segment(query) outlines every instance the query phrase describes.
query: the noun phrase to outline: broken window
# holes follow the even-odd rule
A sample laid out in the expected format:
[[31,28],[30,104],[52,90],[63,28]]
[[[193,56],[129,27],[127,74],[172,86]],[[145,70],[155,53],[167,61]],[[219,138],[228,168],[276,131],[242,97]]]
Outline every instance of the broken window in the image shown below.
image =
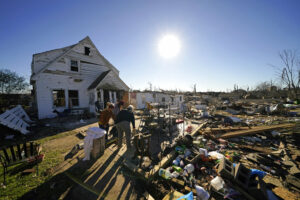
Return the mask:
[[52,91],[53,101],[53,105],[57,107],[64,107],[65,105],[65,91],[63,90],[54,90]]
[[68,91],[69,99],[69,107],[71,108],[75,106],[79,106],[79,99],[78,90],[70,90]]
[[78,61],[74,60],[71,60],[71,71],[75,71],[78,72]]
[[84,51],[85,49],[85,55],[90,55],[90,48],[89,47],[85,47]]

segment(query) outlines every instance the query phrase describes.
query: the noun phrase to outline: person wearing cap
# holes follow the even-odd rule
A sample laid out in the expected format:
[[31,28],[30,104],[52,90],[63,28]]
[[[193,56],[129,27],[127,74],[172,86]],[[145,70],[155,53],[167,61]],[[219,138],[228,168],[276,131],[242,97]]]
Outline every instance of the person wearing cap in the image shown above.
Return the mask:
[[114,108],[114,106],[115,105],[111,104],[101,112],[100,115],[98,125],[99,123],[99,128],[106,130],[106,134],[105,137],[107,141],[108,139],[109,122],[110,118],[114,118],[113,112],[112,112]]
[[130,123],[132,123],[133,131],[135,131],[135,118],[133,112],[133,107],[134,106],[130,105],[125,109],[121,110],[116,117],[115,123],[118,131],[118,148],[121,148],[122,146],[123,131],[124,133],[125,131],[127,149],[130,150],[131,148],[131,132]]

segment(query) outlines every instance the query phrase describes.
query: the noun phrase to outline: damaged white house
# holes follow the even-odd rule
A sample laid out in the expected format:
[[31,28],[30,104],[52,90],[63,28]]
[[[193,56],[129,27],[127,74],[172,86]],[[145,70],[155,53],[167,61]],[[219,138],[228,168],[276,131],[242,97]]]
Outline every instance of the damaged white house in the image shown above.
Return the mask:
[[46,118],[50,118],[58,115],[52,111],[63,112],[67,110],[74,113],[84,111],[95,113],[95,102],[103,109],[107,102],[115,102],[128,96],[129,87],[120,79],[118,70],[106,59],[101,54],[88,36],[74,45],[62,48],[34,54],[31,65],[32,73],[30,81],[33,88],[34,97],[39,119]]
[[144,92],[140,91],[136,91],[134,92],[130,92],[130,103],[136,107],[138,109],[144,109],[146,106],[146,102],[149,103],[156,103],[169,105],[178,107],[180,108],[181,107],[183,102],[184,102],[184,95],[182,94],[171,94],[163,92],[151,91],[146,91]]

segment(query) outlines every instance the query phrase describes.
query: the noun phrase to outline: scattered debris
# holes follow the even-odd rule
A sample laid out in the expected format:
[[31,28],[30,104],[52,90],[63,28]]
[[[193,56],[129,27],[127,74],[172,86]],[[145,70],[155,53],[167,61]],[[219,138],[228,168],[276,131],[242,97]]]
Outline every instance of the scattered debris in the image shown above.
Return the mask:
[[19,105],[15,107],[9,110],[8,110],[0,115],[0,123],[3,125],[13,129],[19,131],[23,134],[27,134],[30,132],[27,128],[31,126],[29,125],[33,123],[33,121],[31,121],[29,117],[24,110],[20,105]]

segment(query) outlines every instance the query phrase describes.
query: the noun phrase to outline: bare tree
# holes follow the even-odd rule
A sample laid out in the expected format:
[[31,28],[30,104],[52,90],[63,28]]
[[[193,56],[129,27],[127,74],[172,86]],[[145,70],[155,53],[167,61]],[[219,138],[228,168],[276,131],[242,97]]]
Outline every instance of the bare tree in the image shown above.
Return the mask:
[[148,82],[150,92],[151,90],[152,92],[152,83],[150,82]]
[[194,84],[190,87],[192,88],[192,92],[195,94],[196,94],[196,84]]
[[25,90],[28,88],[29,84],[26,82],[24,77],[20,76],[15,72],[11,71],[7,69],[0,69],[0,92],[2,93],[6,93],[8,94],[14,92],[20,92]]
[[284,50],[278,54],[281,60],[283,65],[281,67],[275,66],[276,69],[278,74],[277,74],[280,80],[284,87],[288,89],[289,93],[294,97],[298,98],[298,93],[300,82],[300,62],[299,57],[296,50]]

